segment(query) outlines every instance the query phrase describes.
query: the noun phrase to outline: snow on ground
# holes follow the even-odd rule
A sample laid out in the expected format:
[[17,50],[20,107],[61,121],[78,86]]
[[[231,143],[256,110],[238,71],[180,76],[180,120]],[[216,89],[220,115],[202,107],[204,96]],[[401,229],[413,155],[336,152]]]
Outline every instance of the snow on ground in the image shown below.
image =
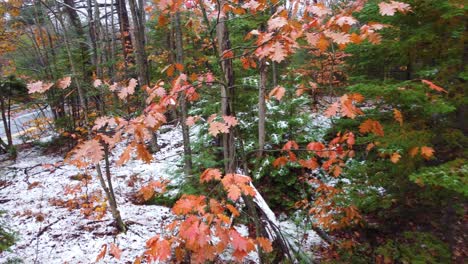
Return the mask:
[[[135,258],[143,253],[145,249],[145,242],[154,235],[159,234],[172,216],[169,208],[161,206],[141,205],[134,205],[129,198],[142,185],[152,180],[169,179],[174,175],[174,169],[182,154],[180,129],[172,127],[168,132],[159,136],[158,143],[164,147],[155,155],[152,163],[147,164],[134,160],[119,168],[112,166],[113,183],[121,214],[124,220],[129,226],[129,231],[125,234],[115,235],[115,229],[112,225],[112,217],[109,212],[101,219],[86,219],[79,209],[70,211],[66,208],[52,205],[50,201],[54,199],[68,199],[74,196],[65,194],[65,187],[77,185],[79,181],[70,178],[84,172],[71,165],[61,164],[51,172],[40,165],[58,163],[63,162],[63,157],[42,155],[38,149],[31,149],[20,152],[16,163],[0,167],[0,181],[5,181],[7,185],[0,185],[0,210],[6,211],[4,217],[5,221],[18,235],[18,242],[12,247],[10,252],[4,252],[0,254],[0,264],[16,258],[26,263],[91,263],[95,261],[96,257],[104,244],[114,243],[123,250],[120,262],[107,255],[102,263],[132,263]],[[88,193],[101,188],[93,170],[88,171],[94,178],[87,186]],[[133,187],[128,187],[128,180],[135,175],[138,179]],[[122,145],[116,152],[121,152]]]
[[[132,195],[142,186],[152,180],[171,180],[172,185],[177,185],[181,180],[177,171],[183,154],[181,127],[167,126],[161,130],[168,130],[158,136],[158,143],[162,148],[153,156],[153,160],[149,165],[137,160],[131,160],[121,167],[111,166],[114,188],[120,212],[124,221],[129,227],[127,234],[117,234],[109,211],[102,219],[87,219],[79,209],[70,210],[63,206],[57,206],[53,201],[64,200],[101,190],[94,168],[85,171],[64,163],[61,156],[42,155],[41,150],[37,148],[23,150],[18,153],[17,163],[0,163],[0,211],[7,211],[3,218],[11,229],[17,232],[18,242],[7,252],[0,253],[0,264],[16,259],[21,260],[25,263],[94,263],[103,245],[113,243],[122,249],[120,262],[107,254],[101,263],[131,263],[145,251],[145,244],[148,239],[163,232],[164,226],[168,224],[173,216],[169,208],[155,205],[137,205],[132,202]],[[320,242],[315,232],[299,230],[298,226],[287,219],[277,222],[284,236],[295,245],[296,251],[298,246],[307,251]],[[80,183],[75,176],[86,173],[94,178],[76,194],[66,194],[67,190]],[[114,161],[118,159],[126,145],[120,144],[114,150]],[[258,258],[255,252],[251,252],[247,261],[256,263]],[[50,167],[44,164],[57,164],[55,168]],[[304,252],[308,255],[312,252]]]

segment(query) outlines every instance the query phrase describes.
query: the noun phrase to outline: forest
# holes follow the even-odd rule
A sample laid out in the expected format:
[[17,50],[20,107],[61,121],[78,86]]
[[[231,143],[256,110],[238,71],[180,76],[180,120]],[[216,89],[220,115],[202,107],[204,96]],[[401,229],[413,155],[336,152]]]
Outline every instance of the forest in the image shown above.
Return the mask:
[[465,263],[468,259],[468,99],[465,94],[468,89],[467,5],[463,0],[0,0],[0,263],[214,263],[371,263],[382,264]]

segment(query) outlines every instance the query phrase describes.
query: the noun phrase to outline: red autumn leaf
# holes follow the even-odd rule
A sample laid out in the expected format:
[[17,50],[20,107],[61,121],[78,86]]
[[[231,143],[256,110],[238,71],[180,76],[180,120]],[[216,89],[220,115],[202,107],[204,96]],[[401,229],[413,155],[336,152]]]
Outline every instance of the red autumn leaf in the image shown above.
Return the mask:
[[383,2],[379,3],[379,13],[384,16],[393,16],[397,11],[400,12],[404,13],[411,10],[411,9],[410,5],[402,2],[392,1],[390,1],[390,3]]
[[225,50],[222,55],[222,58],[225,59],[229,59],[234,57],[234,52],[231,50]]
[[103,147],[97,140],[93,139],[91,139],[79,145],[75,151],[75,155],[74,155],[73,159],[78,160],[87,160],[92,163],[98,163],[103,158],[104,154]]
[[53,83],[43,83],[42,81],[38,81],[36,82],[30,83],[27,85],[28,91],[29,94],[36,93],[43,93],[50,89],[53,85]]
[[438,86],[431,82],[427,80],[422,80],[422,84],[423,83],[428,85],[430,89],[440,92],[443,92],[448,93],[445,89],[439,86]]
[[228,133],[229,131],[229,127],[223,123],[215,121],[214,121],[210,123],[209,128],[209,134],[216,137],[219,133]]
[[289,141],[283,146],[282,150],[286,150],[297,149],[299,148],[298,144],[294,141]]
[[273,164],[274,167],[278,167],[286,165],[289,160],[287,157],[283,156],[280,157],[274,160],[272,164]]
[[403,124],[403,118],[402,114],[399,110],[395,109],[394,110],[394,119],[401,124],[399,125],[402,126]]
[[346,134],[346,142],[350,148],[352,146],[355,144],[355,138],[354,133],[350,132]]
[[231,185],[227,187],[228,197],[230,199],[234,201],[236,201],[240,198],[241,194],[241,192],[240,188],[236,185]]
[[230,204],[226,204],[226,208],[230,211],[233,216],[236,217],[240,216],[240,212],[232,205]]
[[220,170],[216,169],[208,168],[210,169],[206,169],[201,175],[200,178],[200,182],[207,182],[213,180],[221,180],[222,174]]
[[325,147],[322,143],[318,142],[310,142],[307,146],[306,148],[309,150],[316,151],[320,152],[325,149]]
[[399,159],[400,161],[401,155],[398,153],[396,152],[392,154],[390,158],[391,162],[394,163],[398,163]]
[[281,28],[287,24],[288,22],[286,18],[279,16],[277,16],[277,17],[269,19],[268,24],[268,31],[273,31],[276,29]]
[[105,243],[103,246],[102,244],[102,248],[100,252],[96,258],[95,262],[97,262],[104,258],[105,255],[107,250],[107,246]]
[[178,215],[184,215],[189,213],[193,211],[198,212],[204,212],[205,206],[206,208],[205,196],[187,195],[183,195],[174,205],[172,209],[173,212]]
[[359,131],[364,134],[365,133],[373,133],[379,136],[384,136],[384,133],[383,128],[379,122],[371,119],[366,119],[359,127]]
[[327,117],[331,117],[336,115],[338,111],[339,107],[339,103],[337,102],[334,103],[328,107],[328,108],[324,113],[325,116]]
[[322,34],[316,44],[316,47],[319,48],[320,51],[325,52],[329,46],[330,44],[330,43],[324,35]]
[[149,200],[154,196],[155,192],[154,188],[153,187],[149,185],[144,185],[138,192],[138,196],[142,198],[143,198],[144,201],[148,201]]
[[286,49],[285,49],[284,45],[279,42],[275,42],[270,48],[271,53],[269,56],[270,59],[279,63],[285,59],[287,55]]
[[110,243],[110,245],[109,254],[110,254],[115,258],[119,260],[120,260],[121,256],[122,250],[117,247],[114,243]]
[[103,84],[101,80],[99,79],[95,79],[93,82],[93,86],[97,88],[98,87],[102,85]]
[[237,121],[236,117],[232,116],[223,116],[223,120],[224,120],[228,128],[233,127],[237,125],[238,123],[238,119]]
[[336,24],[340,26],[347,25],[353,25],[357,23],[357,21],[354,17],[350,16],[340,16],[335,22]]
[[329,37],[334,42],[338,44],[346,44],[350,42],[350,35],[346,33],[342,32],[335,32],[327,30],[324,32],[325,36]]
[[270,240],[266,238],[262,237],[257,237],[256,240],[259,246],[267,253],[269,253],[273,251],[272,244]]
[[278,100],[281,100],[283,97],[285,93],[285,88],[281,86],[277,86],[269,93],[269,97],[274,97]]
[[116,163],[117,166],[121,166],[129,160],[131,156],[131,152],[134,146],[132,143],[130,146],[129,144],[121,155],[119,159]]
[[144,161],[144,162],[149,164],[153,158],[151,154],[146,148],[144,144],[137,144],[136,153],[137,154],[137,158]]
[[328,8],[323,4],[319,3],[320,4],[311,5],[313,6],[308,7],[308,11],[309,11],[319,17],[321,17],[332,13],[330,9]]
[[317,158],[310,158],[312,159],[304,160],[299,160],[299,164],[304,167],[312,170],[316,169],[320,166],[319,165],[316,159]]
[[195,123],[201,118],[198,116],[189,116],[186,120],[186,122],[185,122],[187,126],[191,127],[191,126],[195,125]]
[[247,252],[251,251],[254,245],[250,239],[242,236],[237,231],[232,229],[232,230],[229,231],[229,234],[231,238],[231,243],[233,247],[234,250],[243,251],[243,252]]
[[71,78],[72,77],[68,76],[63,78],[59,80],[58,79],[57,86],[59,88],[64,89],[68,88],[71,84]]
[[119,91],[118,96],[121,99],[125,99],[128,95],[132,95],[135,91],[135,87],[136,87],[138,83],[136,79],[132,78],[133,79],[130,79],[128,86],[124,87]]
[[435,152],[433,148],[427,146],[423,146],[420,148],[421,152],[421,156],[426,159],[428,160],[432,157],[433,157],[434,152]]
[[412,158],[413,157],[417,155],[419,151],[419,147],[414,147],[409,150],[409,154]]

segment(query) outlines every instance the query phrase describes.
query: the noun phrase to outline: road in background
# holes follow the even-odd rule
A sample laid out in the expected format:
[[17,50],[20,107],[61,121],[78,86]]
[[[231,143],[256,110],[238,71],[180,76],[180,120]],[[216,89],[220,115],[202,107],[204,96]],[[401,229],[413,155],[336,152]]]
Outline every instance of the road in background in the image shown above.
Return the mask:
[[[36,109],[24,111],[14,114],[12,114],[11,121],[11,127],[13,139],[15,144],[19,143],[17,139],[25,129],[30,128],[26,124],[32,120],[37,118],[46,116],[50,118],[52,117],[52,112],[51,114],[50,108],[46,108],[41,112],[40,110]],[[5,141],[7,140],[3,122],[0,117],[0,137]]]

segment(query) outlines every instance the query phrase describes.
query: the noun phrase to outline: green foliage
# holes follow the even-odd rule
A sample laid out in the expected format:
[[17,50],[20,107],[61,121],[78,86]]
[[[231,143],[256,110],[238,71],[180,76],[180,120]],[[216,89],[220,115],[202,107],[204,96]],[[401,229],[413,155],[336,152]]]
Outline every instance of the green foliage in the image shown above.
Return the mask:
[[376,255],[382,256],[387,260],[405,263],[425,264],[426,263],[450,263],[450,252],[448,246],[442,241],[436,237],[428,233],[418,232],[404,232],[401,237],[400,237],[395,240],[390,240],[376,249]]
[[[0,219],[0,253],[4,251],[9,249],[16,241],[16,234],[8,227],[6,222],[2,219]],[[0,211],[0,218],[5,213],[4,211]]]
[[422,169],[410,175],[410,179],[416,183],[420,185],[429,185],[442,187],[459,193],[463,195],[464,197],[468,197],[468,165],[467,160],[463,159],[456,159],[456,160],[449,162],[439,166],[422,168]]

